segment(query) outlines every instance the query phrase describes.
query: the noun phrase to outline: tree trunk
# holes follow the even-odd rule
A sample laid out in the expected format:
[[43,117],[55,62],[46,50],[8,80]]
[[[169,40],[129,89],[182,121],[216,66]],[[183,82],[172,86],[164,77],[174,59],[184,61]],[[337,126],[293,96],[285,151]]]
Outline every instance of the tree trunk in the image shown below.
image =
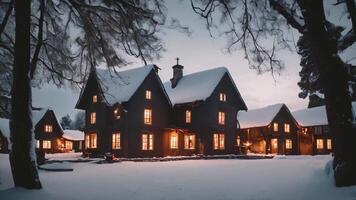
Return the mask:
[[21,1],[15,0],[15,17],[16,21],[15,36],[15,52],[13,72],[12,98],[11,101],[12,108],[10,124],[12,147],[10,154],[10,161],[15,187],[22,187],[32,189],[38,189],[42,188],[39,178],[36,164],[33,128],[31,114],[31,107],[32,101],[31,97],[30,72],[30,22],[31,0]]
[[353,119],[351,99],[348,89],[348,74],[346,70],[345,64],[340,58],[337,53],[337,40],[331,36],[326,22],[324,9],[322,0],[299,0],[298,2],[301,8],[307,30],[305,34],[308,38],[311,44],[311,49],[319,70],[322,84],[325,91],[326,108],[329,126],[333,135],[334,143],[334,174],[336,186],[346,186],[356,184],[356,150],[354,147],[355,135],[353,125]]

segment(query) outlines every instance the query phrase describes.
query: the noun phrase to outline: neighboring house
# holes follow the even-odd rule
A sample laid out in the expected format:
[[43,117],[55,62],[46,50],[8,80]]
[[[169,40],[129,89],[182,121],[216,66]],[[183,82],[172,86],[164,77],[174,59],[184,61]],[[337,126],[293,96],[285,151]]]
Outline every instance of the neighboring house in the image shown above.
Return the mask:
[[85,154],[92,156],[99,156],[112,151],[116,156],[131,157],[146,157],[163,156],[162,145],[162,137],[164,130],[168,126],[171,109],[171,104],[158,75],[157,66],[153,65],[149,65],[138,68],[117,72],[107,69],[97,69],[91,72],[78,100],[76,108],[85,110],[86,114],[85,133]]
[[179,155],[206,154],[204,155],[225,154],[237,153],[237,139],[236,135],[237,129],[237,124],[236,115],[238,111],[248,109],[240,94],[229,72],[225,67],[221,67],[186,75],[183,76],[183,66],[178,64],[173,67],[173,78],[164,84],[166,90],[173,105],[173,110],[170,125],[172,126],[166,128],[164,136],[164,155],[170,155],[174,156]]
[[242,129],[240,137],[242,145],[246,146],[252,152],[257,153],[288,154],[300,154],[298,139],[298,135],[300,128],[298,124],[285,104],[276,104],[274,105],[270,105],[262,108],[250,110],[246,112],[242,111],[237,114],[240,129]]
[[80,152],[83,150],[84,138],[84,133],[83,131],[75,130],[64,130],[63,139],[64,137],[64,150],[65,152],[69,152],[73,151],[76,152]]
[[[328,123],[325,106],[316,107],[295,111],[292,113],[295,118],[298,122],[303,128],[303,133],[309,136],[309,139],[305,142],[310,146],[308,154],[327,154],[332,152],[333,148],[333,138],[329,128]],[[356,115],[356,102],[352,102],[353,111]]]
[[64,151],[64,139],[62,138],[63,132],[62,128],[57,119],[53,110],[49,109],[42,109],[38,110],[32,110],[32,120],[34,125],[34,129],[36,142],[36,149],[42,150],[46,153],[58,153]]
[[0,153],[9,153],[10,147],[10,134],[9,121],[8,119],[0,118]]

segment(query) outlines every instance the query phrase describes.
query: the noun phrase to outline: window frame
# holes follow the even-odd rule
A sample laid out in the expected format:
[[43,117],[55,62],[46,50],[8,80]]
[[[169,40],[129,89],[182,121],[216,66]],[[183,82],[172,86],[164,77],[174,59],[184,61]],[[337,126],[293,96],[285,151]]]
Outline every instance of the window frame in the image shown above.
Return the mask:
[[332,143],[332,139],[328,138],[327,141],[327,150],[332,150],[332,145],[333,147]]
[[186,110],[185,115],[185,123],[190,124],[191,122],[191,110]]
[[316,141],[316,149],[319,150],[323,150],[324,148],[324,140],[320,138],[317,138]]
[[285,148],[289,150],[293,149],[293,143],[292,139],[285,139]]
[[226,115],[224,111],[219,111],[218,114],[218,124],[221,125],[225,125]]
[[120,150],[121,148],[121,133],[119,132],[116,132],[112,133],[112,149],[115,150]]
[[85,137],[85,147],[88,149],[96,149],[97,147],[97,133],[88,133],[90,134],[86,134]]
[[42,143],[42,148],[45,149],[51,149],[52,145],[52,141],[50,140],[43,140]]
[[226,102],[227,97],[226,99],[227,96],[226,93],[222,92],[220,92],[219,95],[219,101],[222,102]]
[[97,103],[98,101],[98,96],[96,94],[92,96],[92,103]]
[[278,132],[279,126],[280,125],[276,122],[273,122],[272,126],[273,130],[273,132]]
[[178,133],[174,132],[170,133],[170,140],[169,138],[170,142],[170,149],[179,149],[179,137]]
[[195,142],[196,138],[194,134],[185,134],[184,137],[184,149],[187,150],[194,150],[195,148],[195,144],[196,144]]
[[286,133],[290,133],[290,124],[288,123],[284,123],[284,132]]
[[143,133],[141,137],[141,150],[146,151],[153,151],[154,149],[154,137],[153,133]]
[[225,134],[223,133],[214,133],[213,136],[213,149],[216,150],[225,150]]
[[44,132],[47,133],[52,133],[53,131],[53,126],[50,124],[45,124],[44,128]]
[[92,125],[96,124],[97,120],[96,112],[91,112],[90,115],[90,124]]
[[145,99],[147,100],[151,100],[152,98],[152,91],[150,90],[146,90],[145,93]]
[[148,108],[145,108],[144,111],[144,124],[147,125],[152,125],[152,109]]

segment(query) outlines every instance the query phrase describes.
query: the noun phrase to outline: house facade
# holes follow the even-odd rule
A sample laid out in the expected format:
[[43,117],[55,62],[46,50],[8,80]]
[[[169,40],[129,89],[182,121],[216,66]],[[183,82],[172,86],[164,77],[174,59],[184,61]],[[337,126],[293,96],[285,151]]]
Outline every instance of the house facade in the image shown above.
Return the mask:
[[84,131],[85,137],[85,153],[89,156],[101,156],[108,152],[113,153],[117,156],[126,157],[154,157],[201,154],[219,154],[236,153],[236,127],[237,123],[236,115],[239,110],[246,110],[247,108],[231,77],[226,68],[218,68],[183,76],[183,66],[179,65],[173,66],[174,76],[170,82],[162,84],[155,65],[149,65],[143,67],[122,71],[116,73],[111,70],[97,69],[91,72],[86,84],[82,91],[76,106],[77,109],[86,110],[86,123]]
[[244,112],[239,112],[237,116],[241,130],[238,137],[240,137],[241,145],[249,151],[254,153],[271,154],[290,154],[295,155],[300,153],[300,142],[301,136],[300,131],[300,127],[285,104],[276,104],[265,107]]

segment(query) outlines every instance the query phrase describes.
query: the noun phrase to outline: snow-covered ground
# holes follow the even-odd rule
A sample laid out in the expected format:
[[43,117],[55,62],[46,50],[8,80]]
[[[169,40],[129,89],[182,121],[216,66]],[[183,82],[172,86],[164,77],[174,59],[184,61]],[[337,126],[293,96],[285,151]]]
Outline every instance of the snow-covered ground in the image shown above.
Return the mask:
[[[258,160],[191,160],[167,162],[124,162],[109,164],[81,163],[72,163],[68,164],[75,170],[71,172],[54,172],[40,171],[40,176],[43,186],[43,190],[27,190],[19,188],[13,188],[8,160],[8,155],[0,154],[0,175],[1,179],[0,190],[0,199],[14,199],[18,200],[27,199],[50,200],[76,199],[80,200],[103,199],[142,199],[146,200],[171,199],[202,199],[206,200],[231,199],[269,199],[273,200],[284,199],[330,199],[335,200],[356,199],[356,187],[335,188],[331,174],[327,175],[325,171],[325,165],[332,158],[328,156],[278,156],[274,159]],[[69,155],[64,157],[69,159]]]

